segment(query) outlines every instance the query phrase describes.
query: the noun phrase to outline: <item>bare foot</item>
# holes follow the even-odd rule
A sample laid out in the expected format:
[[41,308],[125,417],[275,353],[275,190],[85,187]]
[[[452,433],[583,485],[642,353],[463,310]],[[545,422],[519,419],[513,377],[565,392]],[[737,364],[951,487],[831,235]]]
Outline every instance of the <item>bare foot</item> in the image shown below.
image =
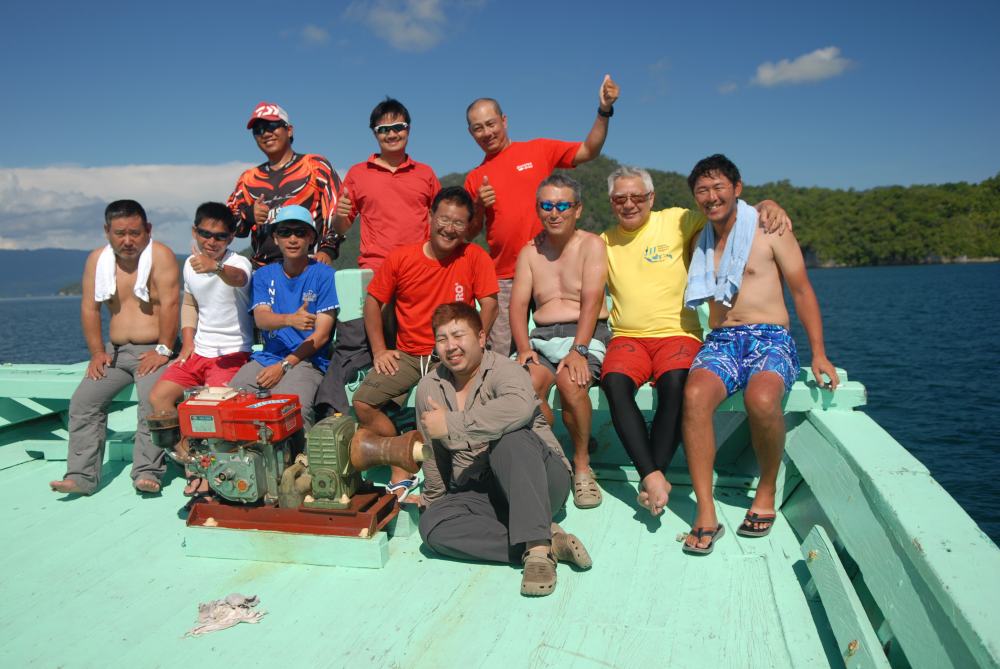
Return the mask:
[[672,488],[661,471],[655,471],[644,477],[640,485],[640,492],[637,498],[638,503],[649,510],[650,514],[655,517],[659,515],[667,505],[669,498],[669,494]]
[[134,487],[137,492],[147,494],[156,494],[160,493],[161,489],[160,483],[151,479],[136,479],[133,484]]
[[64,479],[62,480],[50,482],[50,487],[52,491],[64,494],[76,494],[83,495],[88,494],[83,491],[75,481],[68,479]]

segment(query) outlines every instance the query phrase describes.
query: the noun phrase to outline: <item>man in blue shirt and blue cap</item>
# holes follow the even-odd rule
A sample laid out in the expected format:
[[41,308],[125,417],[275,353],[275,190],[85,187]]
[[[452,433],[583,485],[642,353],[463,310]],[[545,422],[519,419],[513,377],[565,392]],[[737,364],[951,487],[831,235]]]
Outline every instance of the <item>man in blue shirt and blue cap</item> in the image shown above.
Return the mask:
[[254,273],[251,282],[251,306],[256,326],[262,333],[264,341],[263,350],[253,353],[249,362],[241,368],[229,384],[232,388],[268,389],[276,393],[297,394],[300,400],[303,419],[307,428],[312,425],[315,393],[329,364],[328,346],[339,305],[336,293],[333,268],[308,256],[317,236],[312,217],[306,208],[294,204],[278,209],[275,219],[274,238],[282,254],[282,260],[262,267]]

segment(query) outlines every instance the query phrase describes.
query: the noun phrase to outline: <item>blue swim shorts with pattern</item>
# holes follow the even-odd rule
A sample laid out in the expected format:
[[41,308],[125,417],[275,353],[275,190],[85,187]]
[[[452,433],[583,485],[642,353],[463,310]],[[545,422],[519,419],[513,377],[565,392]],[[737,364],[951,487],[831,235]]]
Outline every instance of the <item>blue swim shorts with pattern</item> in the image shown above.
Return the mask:
[[771,324],[752,324],[713,329],[705,339],[704,344],[691,366],[691,371],[705,369],[713,373],[723,381],[730,396],[745,388],[752,376],[757,373],[766,371],[775,372],[782,378],[787,393],[801,371],[795,343],[785,327]]

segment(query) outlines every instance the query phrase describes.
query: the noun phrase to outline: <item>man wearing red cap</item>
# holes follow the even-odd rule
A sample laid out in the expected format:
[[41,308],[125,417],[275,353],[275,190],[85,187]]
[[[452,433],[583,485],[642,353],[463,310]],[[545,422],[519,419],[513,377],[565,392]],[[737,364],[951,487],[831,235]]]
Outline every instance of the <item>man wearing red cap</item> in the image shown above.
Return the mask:
[[281,259],[281,252],[272,237],[274,212],[280,207],[295,204],[309,209],[317,231],[315,258],[329,265],[336,256],[342,237],[335,233],[330,223],[335,211],[340,179],[328,160],[318,154],[298,154],[292,148],[294,129],[285,110],[272,102],[261,102],[256,107],[247,123],[259,148],[267,156],[267,161],[243,173],[227,203],[237,219],[236,237],[251,237],[254,266],[260,267]]

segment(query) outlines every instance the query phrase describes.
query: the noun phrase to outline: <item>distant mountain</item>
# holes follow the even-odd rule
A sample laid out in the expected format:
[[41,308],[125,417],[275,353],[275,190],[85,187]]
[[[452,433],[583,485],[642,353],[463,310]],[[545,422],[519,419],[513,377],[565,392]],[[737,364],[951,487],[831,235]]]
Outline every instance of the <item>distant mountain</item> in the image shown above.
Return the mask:
[[0,297],[46,296],[55,295],[66,286],[79,283],[89,250],[49,249],[38,249],[36,250],[0,250]]
[[[996,261],[1000,256],[1000,178],[999,174],[976,184],[960,182],[935,185],[889,186],[860,191],[794,186],[787,181],[745,186],[742,198],[752,203],[771,198],[787,210],[794,223],[794,232],[810,265],[841,266],[932,263],[978,259]],[[599,233],[614,223],[607,192],[607,176],[619,165],[615,160],[602,156],[567,173],[582,183],[584,211],[578,227]],[[683,174],[649,169],[656,191],[655,208],[679,207],[692,208],[696,206]],[[464,175],[453,173],[440,177],[443,185],[463,185]]]
[[[38,249],[36,250],[0,250],[0,298],[66,295],[78,295],[82,292],[80,282],[86,259],[90,252],[86,250],[52,249]],[[177,256],[179,265],[183,263],[187,256]]]

